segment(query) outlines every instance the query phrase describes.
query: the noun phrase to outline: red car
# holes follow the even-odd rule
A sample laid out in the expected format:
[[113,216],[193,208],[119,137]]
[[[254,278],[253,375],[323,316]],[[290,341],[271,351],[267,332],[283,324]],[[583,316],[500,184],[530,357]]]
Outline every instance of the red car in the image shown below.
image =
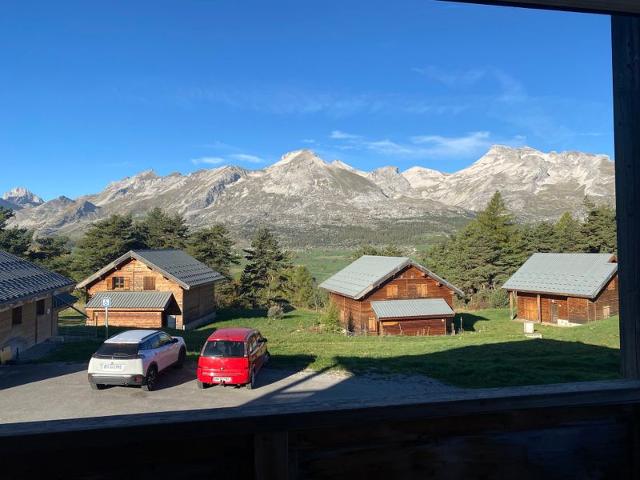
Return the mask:
[[203,347],[198,361],[197,372],[197,383],[199,388],[207,388],[213,384],[234,385],[244,385],[250,389],[255,387],[255,376],[269,359],[269,353],[266,346],[267,340],[257,330],[248,328],[223,328],[216,331],[210,335]]

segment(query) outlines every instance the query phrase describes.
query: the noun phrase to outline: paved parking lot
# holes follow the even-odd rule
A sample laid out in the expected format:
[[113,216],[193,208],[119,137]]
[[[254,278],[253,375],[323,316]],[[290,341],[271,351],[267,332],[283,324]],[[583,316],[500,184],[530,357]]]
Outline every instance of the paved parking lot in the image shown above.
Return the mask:
[[219,386],[204,390],[198,390],[195,380],[195,365],[187,365],[182,369],[170,369],[161,376],[157,391],[145,392],[135,387],[114,387],[101,391],[91,390],[87,381],[86,364],[53,363],[0,366],[0,424],[85,417],[94,417],[183,410],[217,409],[224,415],[237,415],[247,411],[254,411],[276,413],[286,411],[333,408],[408,402],[454,392],[456,389],[422,376],[379,377],[355,376],[330,371],[326,372],[301,371],[295,372],[266,368],[258,375],[257,388],[253,390]]

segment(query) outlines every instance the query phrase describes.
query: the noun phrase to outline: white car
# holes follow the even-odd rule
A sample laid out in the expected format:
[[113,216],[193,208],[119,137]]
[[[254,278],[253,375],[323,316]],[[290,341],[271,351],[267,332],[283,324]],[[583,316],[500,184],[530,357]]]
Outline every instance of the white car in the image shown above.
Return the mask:
[[118,334],[106,340],[91,358],[88,369],[88,379],[92,389],[102,389],[109,385],[140,385],[145,390],[150,391],[154,389],[158,375],[162,371],[171,366],[182,367],[186,357],[186,346],[182,337],[173,337],[164,332],[156,330],[129,330]]

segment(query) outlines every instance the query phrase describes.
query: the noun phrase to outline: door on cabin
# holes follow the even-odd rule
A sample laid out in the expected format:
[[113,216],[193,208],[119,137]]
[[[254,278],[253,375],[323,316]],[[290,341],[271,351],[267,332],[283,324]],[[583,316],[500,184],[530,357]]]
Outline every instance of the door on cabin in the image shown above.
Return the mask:
[[559,311],[559,305],[556,303],[551,303],[551,322],[554,323],[558,323]]

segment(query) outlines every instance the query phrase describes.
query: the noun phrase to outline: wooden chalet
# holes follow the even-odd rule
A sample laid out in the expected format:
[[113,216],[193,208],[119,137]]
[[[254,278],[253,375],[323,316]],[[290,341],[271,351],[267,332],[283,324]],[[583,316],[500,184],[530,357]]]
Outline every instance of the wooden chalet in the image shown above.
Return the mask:
[[73,304],[76,299],[69,292],[74,288],[74,282],[66,277],[4,251],[0,251],[0,363],[16,359],[24,351],[37,344],[57,336],[57,324],[59,311]]
[[325,281],[319,286],[330,292],[330,300],[339,308],[341,325],[348,331],[359,333],[398,335],[443,335],[450,332],[454,315],[453,304],[454,295],[463,296],[463,292],[459,289],[427,269],[406,257],[371,256],[365,255]]
[[104,299],[109,298],[109,325],[126,327],[147,328],[159,328],[164,327],[180,329],[194,328],[215,318],[216,309],[215,294],[215,284],[225,279],[222,275],[180,250],[165,249],[163,250],[137,250],[128,252],[78,284],[76,288],[85,288],[89,297],[86,307],[88,325],[105,325],[105,316]]
[[553,324],[582,324],[606,318],[618,314],[618,283],[616,258],[612,254],[568,253],[535,253],[522,266],[503,286],[510,293],[511,317],[520,319]]

